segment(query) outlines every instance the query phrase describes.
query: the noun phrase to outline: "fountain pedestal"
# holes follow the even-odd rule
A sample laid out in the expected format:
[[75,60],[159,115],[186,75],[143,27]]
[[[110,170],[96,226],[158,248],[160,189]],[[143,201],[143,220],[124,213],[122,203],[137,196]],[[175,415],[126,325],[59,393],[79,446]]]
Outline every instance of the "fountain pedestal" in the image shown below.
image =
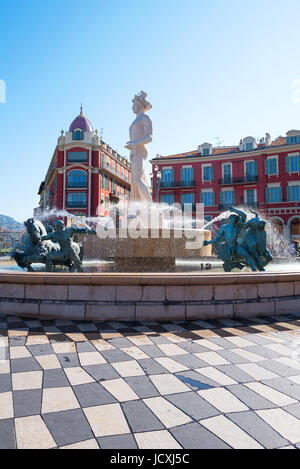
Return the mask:
[[83,244],[85,258],[94,259],[113,260],[115,265],[115,272],[174,272],[176,258],[195,258],[211,256],[211,246],[203,247],[203,242],[211,240],[211,232],[208,230],[198,232],[194,230],[168,230],[158,229],[153,231],[146,229],[140,231],[140,237],[136,238],[128,237],[128,233],[126,229],[121,229],[117,230],[109,230],[104,233],[108,236],[104,239],[97,237],[79,237],[79,241]]

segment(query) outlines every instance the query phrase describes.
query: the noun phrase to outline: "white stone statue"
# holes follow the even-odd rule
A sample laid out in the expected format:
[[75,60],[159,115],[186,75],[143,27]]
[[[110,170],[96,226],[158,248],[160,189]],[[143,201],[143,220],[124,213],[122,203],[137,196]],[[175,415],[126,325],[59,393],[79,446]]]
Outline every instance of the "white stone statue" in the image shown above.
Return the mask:
[[145,145],[152,141],[152,120],[144,113],[152,108],[151,104],[146,100],[147,94],[142,91],[139,94],[134,96],[132,110],[137,116],[129,128],[130,140],[125,147],[130,150],[131,174],[131,187],[130,200],[134,202],[144,201],[147,202],[151,202],[152,200],[145,172],[145,163],[148,153]]

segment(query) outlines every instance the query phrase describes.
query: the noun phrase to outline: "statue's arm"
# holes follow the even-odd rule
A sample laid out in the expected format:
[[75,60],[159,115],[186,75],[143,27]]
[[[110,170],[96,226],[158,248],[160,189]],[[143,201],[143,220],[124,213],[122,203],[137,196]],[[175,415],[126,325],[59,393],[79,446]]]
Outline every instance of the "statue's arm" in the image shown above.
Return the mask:
[[205,245],[216,244],[220,242],[223,237],[224,233],[224,227],[221,227],[217,234],[215,238],[209,241],[205,241],[204,244]]
[[245,223],[247,219],[247,214],[244,212],[233,207],[232,208],[231,206],[230,211],[236,213],[240,218],[243,223]]
[[53,234],[55,233],[49,233],[49,234],[42,236],[41,239],[42,241],[47,240],[52,240],[53,238]]
[[69,228],[70,235],[77,234],[96,234],[96,231],[92,229],[88,228]]

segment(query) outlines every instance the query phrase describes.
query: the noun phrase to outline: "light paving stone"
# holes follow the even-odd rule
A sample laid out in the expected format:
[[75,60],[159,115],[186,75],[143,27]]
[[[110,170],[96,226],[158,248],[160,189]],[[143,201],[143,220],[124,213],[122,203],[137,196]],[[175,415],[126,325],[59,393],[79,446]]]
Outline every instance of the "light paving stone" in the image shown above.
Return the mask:
[[101,383],[104,388],[111,394],[120,402],[135,400],[140,399],[137,395],[130,387],[126,382],[124,379],[120,378],[121,379],[116,379],[104,381]]
[[273,379],[261,381],[265,384],[297,400],[300,400],[300,386],[292,382],[288,379],[280,378],[276,378],[278,379]]
[[282,409],[275,409],[255,411],[261,418],[284,438],[293,444],[299,443],[300,439],[300,420],[290,414]]
[[196,372],[209,378],[221,385],[224,386],[228,385],[237,384],[237,382],[228,376],[217,369],[213,367],[203,367],[205,368],[200,368],[195,370]]
[[125,377],[136,376],[140,376],[145,374],[143,370],[137,361],[133,360],[129,361],[116,363],[112,363],[112,365],[119,374],[120,376]]
[[190,391],[190,389],[182,382],[177,378],[174,376],[170,374],[160,374],[158,375],[152,375],[151,374],[150,379],[162,396],[163,395],[181,393],[181,392]]
[[152,341],[146,335],[142,335],[138,336],[127,336],[131,343],[138,347],[141,346],[153,345]]
[[102,339],[98,339],[96,340],[91,340],[91,342],[100,352],[102,351],[109,350],[113,350],[116,348],[108,342]]
[[28,349],[24,346],[18,346],[16,347],[10,347],[10,358],[12,359],[21,358],[32,357],[32,356]]
[[265,379],[270,379],[278,377],[278,375],[260,366],[256,363],[247,363],[245,364],[241,364],[235,365],[239,368],[254,379],[259,381]]
[[[258,345],[250,347],[247,348],[247,350],[251,352],[252,351],[257,354],[265,358],[265,359],[269,359],[280,358],[280,357],[282,354],[275,351],[267,348],[266,345],[262,346]],[[272,344],[275,345],[281,345],[279,344]]]
[[300,385],[300,375],[296,376],[292,376],[288,377],[289,380],[296,384]]
[[9,392],[0,393],[0,420],[9,419],[14,417],[13,402],[12,393],[11,391]]
[[57,446],[46,425],[39,414],[34,416],[29,416],[15,419],[15,425],[16,437],[17,445],[19,449],[47,449],[54,448]]
[[33,371],[31,372],[27,372],[13,373],[12,376],[12,387],[14,391],[17,390],[21,390],[40,389],[42,386],[43,371]]
[[94,437],[89,424],[86,419],[85,415],[81,409],[77,409],[75,410],[71,410],[60,412],[56,412],[45,414],[43,415],[43,419],[52,435],[58,446],[62,446],[87,440],[88,440]]
[[228,415],[228,418],[234,422],[239,427],[247,433],[253,438],[261,444],[264,448],[269,449],[279,448],[283,446],[288,444],[288,441],[281,437],[273,428],[268,425],[254,412],[244,412],[242,413],[237,413]]
[[292,368],[296,370],[300,370],[300,361],[297,360],[293,358],[286,357],[282,357],[280,358],[276,358],[273,360],[279,363],[283,364]]
[[76,443],[64,446],[61,446],[60,449],[76,449],[74,450],[81,449],[87,449],[85,450],[92,449],[99,449],[99,446],[96,440],[94,439],[88,439],[90,440],[83,441]]
[[242,348],[246,347],[253,346],[253,343],[244,338],[240,337],[228,337],[225,339],[233,344],[233,345],[239,347],[237,348]]
[[296,403],[297,401],[286,395],[272,388],[261,383],[256,382],[254,383],[245,383],[245,386],[252,390],[261,396],[265,398],[274,404],[278,406],[287,406]]
[[188,392],[176,394],[165,396],[166,399],[193,419],[198,420],[218,415],[219,411],[212,406],[195,392]]
[[38,362],[43,369],[46,370],[53,369],[57,369],[61,368],[60,362],[58,360],[56,356],[57,355],[51,354],[53,355],[43,355],[35,357]]
[[195,356],[199,358],[201,360],[209,364],[210,365],[221,365],[230,364],[229,362],[216,352],[212,351],[213,352],[196,353]]
[[83,366],[94,365],[107,363],[106,361],[100,353],[96,352],[83,352],[85,353],[80,353],[78,354],[80,363],[82,367]]
[[139,348],[134,346],[132,347],[121,348],[121,352],[122,351],[128,355],[136,360],[145,359],[150,357]]
[[238,399],[229,391],[223,388],[212,388],[214,389],[199,390],[198,394],[207,401],[214,407],[218,409],[220,412],[225,413],[237,412],[249,410],[247,406]]
[[0,360],[0,375],[10,373],[10,364],[9,360]]
[[181,446],[179,444],[167,430],[162,430],[160,431],[148,432],[138,433],[134,434],[138,445],[139,449],[161,449],[165,450],[172,449],[181,449]]
[[161,349],[163,353],[167,356],[183,355],[188,354],[188,352],[177,345],[175,344],[157,344],[157,346]]
[[274,360],[266,360],[262,362],[260,362],[260,366],[269,370],[273,372],[282,377],[288,377],[295,376],[299,374],[300,374],[300,370],[295,369]]
[[26,341],[26,346],[41,345],[45,344],[49,344],[49,340],[47,336],[39,333],[40,334],[29,334]]
[[168,357],[161,357],[159,358],[155,358],[155,362],[156,361],[169,371],[170,373],[174,373],[187,370],[189,369],[187,366],[183,365],[172,359]]
[[83,410],[86,416],[94,434],[96,437],[100,437],[114,435],[118,435],[130,433],[130,430],[127,423],[121,408],[120,404],[116,403],[117,404],[110,404],[92,407],[84,408]]
[[79,367],[72,367],[70,368],[65,368],[64,370],[72,386],[73,386],[90,383],[95,381],[86,371]]
[[76,353],[76,345],[74,342],[68,341],[64,341],[66,342],[58,342],[52,343],[52,345],[53,349],[56,354],[63,354]]
[[198,423],[192,423],[170,429],[170,431],[176,439],[181,444],[183,448],[188,449],[230,449],[230,447],[216,436],[209,431]]
[[236,384],[228,387],[228,390],[238,398],[242,402],[251,409],[258,410],[270,408],[274,408],[274,403],[271,402],[255,392],[245,386],[240,384]]
[[43,389],[42,406],[42,412],[43,414],[52,412],[56,412],[75,409],[80,407],[75,395],[71,387],[61,387],[57,388],[51,388]]
[[248,351],[249,350],[241,349],[234,349],[234,353],[254,363],[262,361],[266,358],[263,357],[258,355]]
[[128,422],[133,433],[137,433],[164,429],[163,425],[145,404],[142,400],[134,402],[126,402],[122,404],[122,408]]
[[[266,344],[264,347],[276,352],[284,356],[292,356],[295,352],[296,351],[292,349],[285,346],[281,344]],[[279,358],[281,357],[277,357],[275,358]]]
[[200,423],[214,434],[224,441],[234,449],[264,449],[261,445],[242,430],[225,416],[221,415],[204,420],[201,420]]
[[172,404],[162,397],[153,397],[155,398],[144,399],[145,404],[149,407],[152,411],[165,426],[167,428],[175,427],[176,426],[191,422],[191,418]]
[[220,346],[206,339],[201,339],[193,341],[195,343],[201,345],[201,346],[213,351],[223,350],[224,349]]

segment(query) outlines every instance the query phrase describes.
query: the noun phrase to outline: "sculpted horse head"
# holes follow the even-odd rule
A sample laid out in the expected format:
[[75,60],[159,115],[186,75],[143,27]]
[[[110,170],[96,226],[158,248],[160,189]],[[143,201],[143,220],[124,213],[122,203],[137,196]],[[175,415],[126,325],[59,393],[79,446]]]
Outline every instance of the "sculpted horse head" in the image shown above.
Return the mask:
[[24,222],[24,224],[26,228],[32,244],[36,245],[37,244],[41,243],[41,240],[42,236],[47,235],[47,232],[45,227],[42,222],[38,220],[33,218],[30,218]]

